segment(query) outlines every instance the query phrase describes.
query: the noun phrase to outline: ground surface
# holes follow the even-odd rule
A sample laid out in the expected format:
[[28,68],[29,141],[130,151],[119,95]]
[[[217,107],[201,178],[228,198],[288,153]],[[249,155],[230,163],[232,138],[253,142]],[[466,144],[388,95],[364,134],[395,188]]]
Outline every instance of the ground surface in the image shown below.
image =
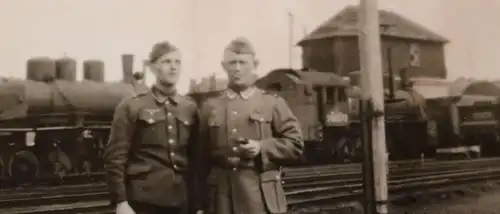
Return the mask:
[[[389,207],[389,214],[500,214],[500,183],[496,182],[484,184],[464,187],[453,190],[443,191],[437,190],[434,192],[404,198],[392,203]],[[363,214],[361,204],[344,204],[340,207],[336,206],[334,210],[332,207],[326,206],[322,208],[306,208],[294,210],[293,214],[300,213],[328,214],[332,213],[339,214]]]
[[491,214],[496,213],[500,214],[500,190],[494,190],[496,191],[483,193],[482,195],[476,196],[467,196],[457,199],[447,201],[443,201],[439,203],[430,203],[426,205],[417,207],[409,207],[405,210],[404,208],[395,209],[393,213],[424,214]]

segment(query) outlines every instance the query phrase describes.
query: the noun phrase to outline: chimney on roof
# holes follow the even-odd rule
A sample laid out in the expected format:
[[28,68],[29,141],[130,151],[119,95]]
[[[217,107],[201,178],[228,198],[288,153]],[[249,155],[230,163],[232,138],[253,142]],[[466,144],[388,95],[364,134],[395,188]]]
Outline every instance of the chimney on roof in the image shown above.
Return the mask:
[[126,83],[132,83],[134,78],[133,69],[134,59],[134,55],[132,54],[122,54],[122,64],[123,82]]

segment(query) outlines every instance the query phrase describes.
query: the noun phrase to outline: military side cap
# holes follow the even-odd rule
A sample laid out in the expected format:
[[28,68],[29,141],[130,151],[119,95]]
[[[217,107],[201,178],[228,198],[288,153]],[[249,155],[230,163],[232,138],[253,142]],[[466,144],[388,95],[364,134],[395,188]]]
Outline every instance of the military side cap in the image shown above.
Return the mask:
[[233,40],[227,45],[226,50],[229,51],[233,52],[237,54],[255,54],[255,51],[252,45],[248,39],[243,37],[237,37],[237,38]]
[[149,59],[152,63],[153,62],[157,60],[164,55],[168,53],[173,52],[178,50],[178,48],[169,42],[167,41],[163,41],[155,44],[154,45],[149,55]]

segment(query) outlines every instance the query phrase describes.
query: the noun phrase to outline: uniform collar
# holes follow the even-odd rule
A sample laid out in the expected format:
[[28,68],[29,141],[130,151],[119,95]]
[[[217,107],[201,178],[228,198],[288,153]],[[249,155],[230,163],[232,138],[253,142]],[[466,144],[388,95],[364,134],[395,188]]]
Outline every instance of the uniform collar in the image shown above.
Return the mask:
[[177,104],[179,101],[180,95],[176,92],[175,91],[172,95],[168,95],[168,96],[163,94],[155,88],[155,86],[154,85],[151,89],[151,94],[154,99],[159,103],[163,104],[167,102],[172,102],[173,104]]
[[233,99],[237,97],[238,95],[244,99],[248,99],[249,98],[255,93],[256,89],[254,86],[252,86],[238,93],[233,90],[229,88],[227,89],[226,94],[228,98]]

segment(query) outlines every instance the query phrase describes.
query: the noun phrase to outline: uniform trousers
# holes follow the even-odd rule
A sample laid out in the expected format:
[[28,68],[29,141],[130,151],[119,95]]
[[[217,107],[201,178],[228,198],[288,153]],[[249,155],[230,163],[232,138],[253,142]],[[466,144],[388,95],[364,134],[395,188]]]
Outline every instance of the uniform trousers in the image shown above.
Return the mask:
[[137,214],[184,214],[184,213],[180,207],[164,207],[152,204],[150,204],[142,202],[134,201],[130,201],[129,204],[135,212]]

